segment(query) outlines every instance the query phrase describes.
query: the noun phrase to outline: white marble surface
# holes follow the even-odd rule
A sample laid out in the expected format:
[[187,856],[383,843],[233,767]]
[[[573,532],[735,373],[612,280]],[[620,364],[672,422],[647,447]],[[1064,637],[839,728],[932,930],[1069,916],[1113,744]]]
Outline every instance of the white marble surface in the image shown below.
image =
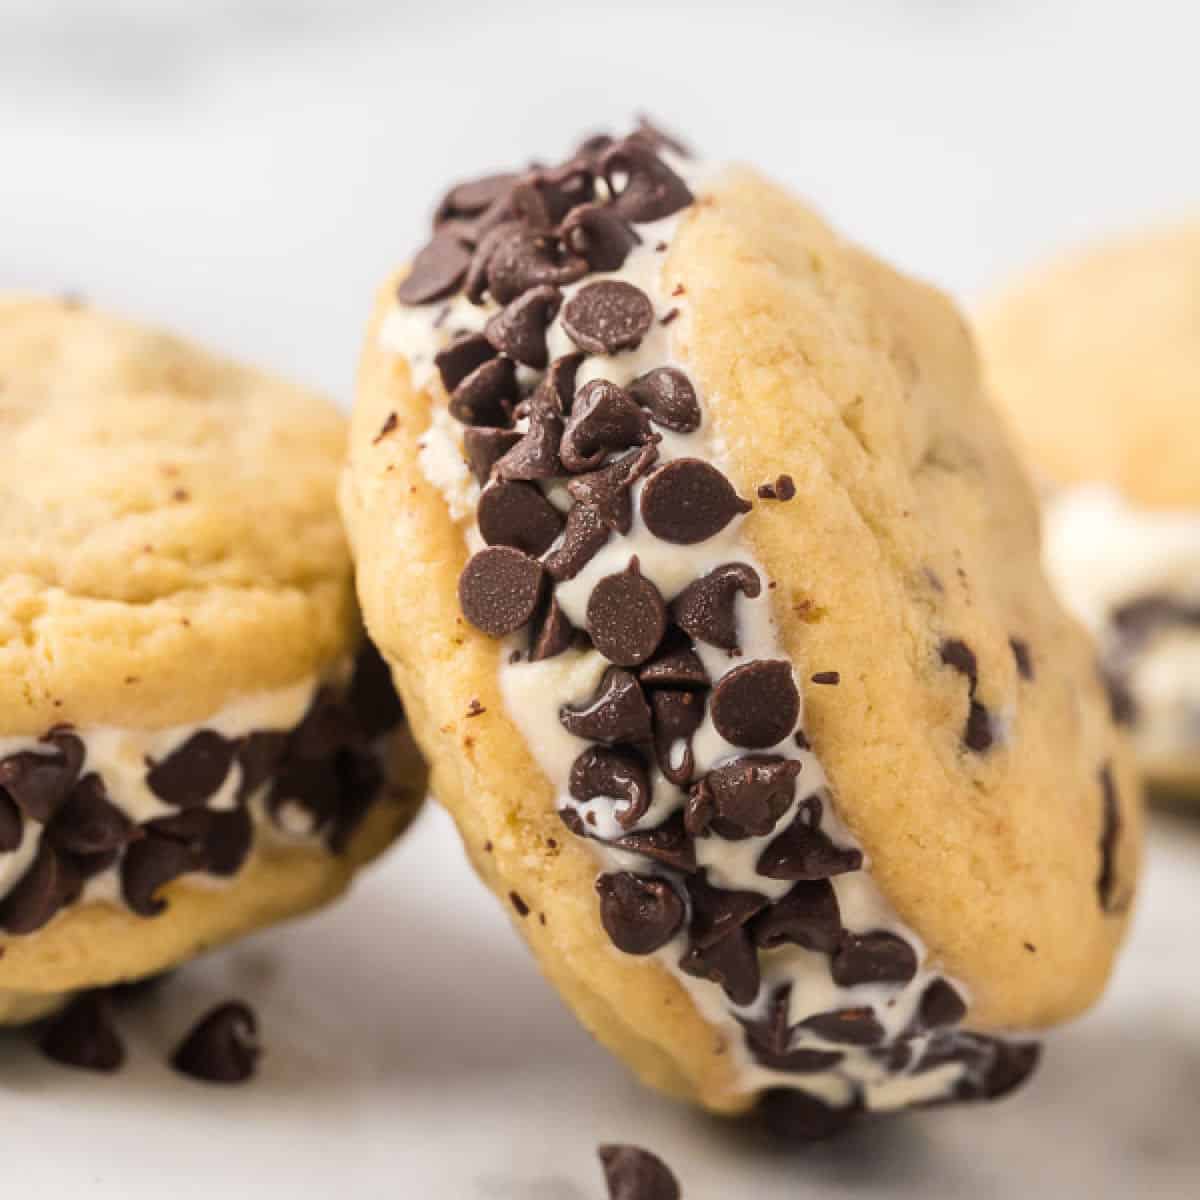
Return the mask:
[[[0,0],[0,287],[70,291],[177,328],[346,398],[372,287],[414,241],[439,185],[466,169],[566,148],[578,131],[648,109],[714,155],[750,158],[814,196],[842,226],[896,260],[967,297],[1060,241],[1200,204],[1194,60],[1200,18],[1190,4],[864,0],[860,3],[614,3],[589,8],[527,3],[216,2]],[[174,980],[132,1027],[132,1067],[115,1083],[46,1066],[19,1038],[0,1038],[1,1180],[27,1197],[421,1197],[430,1200],[581,1200],[603,1195],[592,1153],[597,1140],[642,1140],[678,1166],[688,1200],[740,1197],[1190,1197],[1200,1192],[1200,975],[1193,949],[1200,901],[1200,824],[1160,821],[1135,937],[1111,994],[1096,1012],[1053,1041],[1043,1073],[1023,1096],[993,1108],[926,1114],[859,1131],[837,1145],[787,1153],[641,1092],[575,1025],[541,983],[500,913],[469,875],[444,816],[429,811],[415,834],[339,908],[214,957]],[[268,1050],[261,1079],[230,1094],[178,1080],[161,1064],[165,1051],[203,1004],[235,992],[260,1007]]]

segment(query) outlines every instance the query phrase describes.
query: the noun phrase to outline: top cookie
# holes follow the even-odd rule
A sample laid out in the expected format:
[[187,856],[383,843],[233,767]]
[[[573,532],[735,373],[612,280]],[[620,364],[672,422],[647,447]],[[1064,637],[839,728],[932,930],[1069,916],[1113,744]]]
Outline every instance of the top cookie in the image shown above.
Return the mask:
[[305,391],[205,353],[178,340],[68,302],[17,298],[0,301],[0,423],[7,447],[0,491],[0,728],[6,734],[40,734],[53,725],[161,727],[197,721],[239,696],[292,684],[352,651],[358,637],[349,562],[332,495],[345,432],[336,410]]

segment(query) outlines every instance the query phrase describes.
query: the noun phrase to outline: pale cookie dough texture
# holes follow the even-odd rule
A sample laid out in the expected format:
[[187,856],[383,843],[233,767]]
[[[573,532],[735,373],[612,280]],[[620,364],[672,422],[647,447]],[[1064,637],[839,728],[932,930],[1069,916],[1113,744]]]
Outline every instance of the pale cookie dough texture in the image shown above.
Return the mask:
[[67,301],[11,298],[0,301],[0,422],[6,450],[0,485],[0,1022],[27,1020],[51,1009],[69,992],[155,974],[221,942],[330,900],[406,826],[423,792],[423,768],[403,731],[382,665],[365,651],[334,494],[344,443],[344,423],[325,400],[157,333]]
[[1142,767],[1151,784],[1200,797],[1200,442],[1193,429],[1200,402],[1200,222],[1192,221],[1079,249],[1027,275],[983,307],[978,328],[989,379],[1045,489],[1047,566],[1064,599],[1100,640],[1117,714],[1132,725]]
[[366,344],[342,497],[367,625],[393,670],[438,796],[455,817],[469,855],[580,1020],[648,1083],[722,1113],[787,1096],[802,1134],[823,1134],[855,1111],[1003,1094],[1033,1069],[1030,1034],[1081,1012],[1101,994],[1126,925],[1140,858],[1139,794],[1126,748],[1111,723],[1091,641],[1055,601],[1040,568],[1036,501],[997,417],[983,399],[971,339],[949,301],[848,245],[806,206],[750,170],[702,168],[647,129],[625,142],[593,141],[555,173],[461,186],[443,201],[435,244],[383,290]]

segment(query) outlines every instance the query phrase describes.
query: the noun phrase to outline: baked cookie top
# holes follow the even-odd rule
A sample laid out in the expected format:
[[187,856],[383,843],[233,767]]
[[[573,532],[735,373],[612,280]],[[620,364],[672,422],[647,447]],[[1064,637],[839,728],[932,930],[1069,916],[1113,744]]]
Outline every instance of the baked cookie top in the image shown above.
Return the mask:
[[983,306],[978,323],[991,386],[1008,413],[1032,462],[1056,484],[1105,482],[1118,488],[1130,502],[1145,508],[1194,509],[1200,506],[1200,444],[1190,433],[1200,395],[1200,222],[1194,221],[1115,239],[1065,256],[1027,276]]
[[244,694],[290,685],[352,652],[357,636],[350,564],[334,502],[335,480],[344,445],[343,421],[327,402],[297,387],[217,357],[172,337],[64,300],[11,298],[0,301],[0,425],[7,450],[0,490],[0,719],[4,734],[40,734],[53,725],[163,727],[198,720]]

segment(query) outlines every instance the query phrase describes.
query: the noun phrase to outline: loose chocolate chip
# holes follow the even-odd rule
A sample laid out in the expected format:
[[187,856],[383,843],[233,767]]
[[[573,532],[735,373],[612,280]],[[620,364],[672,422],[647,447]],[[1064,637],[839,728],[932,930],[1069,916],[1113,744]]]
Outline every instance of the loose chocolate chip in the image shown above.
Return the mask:
[[566,253],[560,241],[547,233],[519,229],[504,233],[491,250],[487,265],[487,287],[498,304],[506,305],[528,290],[544,285],[565,286],[583,277],[589,270],[586,259],[574,254]]
[[480,427],[468,427],[464,432],[464,451],[468,466],[476,480],[482,486],[488,482],[493,466],[499,460],[521,440],[523,435],[515,430]]
[[842,1052],[804,1048],[792,1049],[794,1028],[789,1023],[789,1010],[792,987],[788,984],[775,989],[769,997],[764,1017],[754,1021],[738,1018],[746,1033],[746,1040],[753,1055],[758,1062],[770,1069],[802,1074],[827,1071],[836,1066],[844,1057]]
[[532,619],[538,607],[545,581],[545,574],[538,561],[508,546],[491,546],[475,554],[465,567],[459,581],[458,591],[460,606],[466,619],[479,630],[493,637],[501,637],[520,629]]
[[597,510],[589,505],[577,503],[568,511],[561,545],[547,556],[544,562],[545,569],[556,582],[562,582],[574,578],[605,544],[610,537],[610,527],[601,518]]
[[105,1073],[115,1072],[123,1065],[125,1058],[124,1046],[112,1022],[108,996],[104,992],[92,991],[80,994],[44,1025],[39,1038],[39,1046],[45,1056],[58,1063],[80,1069]]
[[692,909],[689,931],[691,942],[702,948],[712,946],[749,921],[768,906],[769,901],[759,893],[747,891],[733,891],[715,887],[709,884],[704,873],[687,879],[687,887]]
[[121,861],[121,880],[122,894],[128,907],[139,915],[149,917],[159,915],[166,907],[166,902],[157,895],[162,887],[189,871],[197,869],[200,860],[194,844],[158,833],[143,830],[143,836],[129,846]]
[[875,983],[906,984],[915,976],[918,966],[916,954],[907,940],[883,931],[874,931],[864,934],[847,933],[831,962],[831,973],[834,981],[840,988]]
[[68,853],[82,855],[106,854],[124,847],[136,837],[136,828],[131,820],[109,800],[101,776],[90,772],[76,786],[46,828],[45,837],[58,849]]
[[619,849],[638,854],[673,869],[689,874],[697,869],[693,842],[684,829],[681,814],[675,814],[662,825],[654,829],[626,834],[612,843]]
[[680,1200],[680,1189],[674,1175],[658,1157],[643,1149],[630,1145],[603,1145],[598,1151],[604,1172],[610,1200]]
[[658,457],[657,445],[647,444],[626,454],[597,470],[571,478],[567,484],[568,493],[580,504],[586,505],[607,528],[626,535],[632,527],[632,509],[631,488],[636,481],[646,475]]
[[735,668],[720,679],[714,690],[711,709],[714,724],[721,736],[734,745],[750,749],[763,749],[776,745],[791,733],[799,718],[799,698],[789,662],[778,660],[756,660]]
[[717,983],[735,1005],[752,1004],[762,983],[757,953],[746,931],[739,927],[717,942],[703,947],[693,943],[679,962],[680,969],[690,975]]
[[761,1110],[764,1121],[772,1132],[782,1140],[810,1142],[826,1140],[843,1132],[861,1112],[857,1103],[839,1107],[829,1105],[812,1095],[796,1089],[770,1089],[761,1100]]
[[560,711],[560,721],[571,734],[607,745],[623,742],[637,743],[649,740],[651,733],[651,710],[635,677],[627,671],[617,667],[610,667],[606,671],[594,696],[582,707],[564,706]]
[[240,1002],[228,1002],[215,1007],[194,1026],[173,1054],[171,1064],[178,1072],[206,1082],[229,1084],[245,1082],[254,1075],[260,1052],[257,1021],[250,1007]]
[[477,520],[481,536],[487,544],[509,546],[535,557],[540,556],[554,543],[563,527],[563,518],[536,485],[520,482],[496,481],[484,488],[480,496],[477,509]]
[[601,899],[600,912],[602,923],[614,945],[625,953],[633,955],[649,955],[664,946],[676,935],[683,923],[685,912],[683,901],[670,883],[663,879],[636,875],[630,872],[600,875],[595,884]]
[[575,473],[591,471],[602,465],[609,454],[646,442],[650,434],[649,425],[646,415],[625,390],[608,381],[598,379],[588,382],[575,396],[570,418],[566,424],[560,451],[563,465],[570,471]]
[[497,350],[483,334],[476,332],[460,334],[434,356],[434,361],[446,392],[451,395],[462,381],[484,363],[496,357]]
[[599,798],[611,799],[615,804],[614,815],[622,828],[628,829],[636,825],[649,808],[652,796],[649,776],[641,759],[635,752],[621,748],[589,747],[574,760],[569,775],[569,792],[577,801],[586,802]]
[[561,294],[557,288],[550,285],[541,285],[525,292],[488,320],[485,330],[486,339],[494,348],[520,363],[539,370],[548,366],[546,330],[557,314],[561,301]]
[[[649,695],[653,715],[655,751],[660,770],[669,781],[679,786],[685,786],[692,777],[694,766],[691,738],[703,720],[705,709],[705,698],[702,692],[672,689],[656,689]],[[684,747],[681,753],[677,748],[681,742]]]
[[586,628],[596,649],[610,661],[620,666],[636,666],[648,660],[660,644],[666,629],[666,606],[656,586],[641,574],[638,559],[634,556],[624,571],[604,576],[593,588],[587,605]]
[[504,357],[497,357],[484,362],[464,378],[453,391],[447,411],[456,419],[465,425],[501,427],[508,423],[517,398],[517,389],[514,362]]
[[699,657],[686,638],[681,635],[678,630],[669,630],[656,656],[640,668],[638,676],[644,687],[707,688],[710,683],[709,677]]
[[927,986],[920,999],[918,1011],[919,1026],[924,1029],[938,1029],[957,1024],[966,1015],[967,1007],[957,990],[944,980],[939,978],[934,980]]
[[540,662],[554,657],[566,651],[571,645],[575,636],[575,631],[552,594],[535,621],[530,643],[529,662]]
[[768,835],[792,804],[795,792],[795,781],[802,769],[801,762],[776,756],[746,755],[712,770],[692,789],[685,818],[690,833],[697,836],[709,827],[727,841]]
[[736,517],[749,511],[752,506],[740,498],[724,475],[706,462],[693,458],[680,458],[659,467],[647,480],[641,496],[641,512],[647,526],[653,534],[663,540],[677,544],[691,545],[704,541],[718,533]]
[[827,835],[818,828],[811,803],[816,798],[810,797],[802,806],[796,820],[764,849],[756,864],[757,873],[767,878],[795,881],[824,879],[861,869],[862,863],[861,850],[838,848]]
[[646,294],[632,284],[618,280],[603,280],[583,286],[563,308],[562,327],[571,339],[584,352],[599,355],[610,355],[637,348],[654,321],[654,308]]
[[154,794],[167,803],[183,808],[199,806],[218,792],[227,777],[237,749],[237,743],[211,730],[201,730],[191,736],[179,747],[162,760],[153,763],[146,776],[146,784]]
[[[393,683],[390,669],[374,644],[367,639],[359,650],[347,692],[347,703],[363,736],[371,740],[397,727],[403,719],[403,709]],[[239,760],[244,762],[244,754],[240,751]]]
[[29,934],[44,926],[62,908],[74,902],[82,891],[82,879],[73,862],[43,839],[31,864],[0,902],[0,928],[13,935]]
[[409,272],[397,287],[397,298],[404,305],[423,305],[444,298],[457,290],[465,278],[470,261],[470,252],[452,232],[437,233],[415,257]]
[[559,230],[559,234],[568,250],[585,258],[591,271],[598,272],[620,271],[630,251],[641,240],[630,226],[606,206],[594,203],[587,203],[575,207],[568,213]]
[[944,664],[951,667],[967,678],[969,686],[969,694],[974,696],[978,680],[977,660],[973,651],[960,639],[948,639],[943,642],[940,649],[940,655]]
[[992,745],[994,740],[990,715],[985,707],[976,700],[971,700],[967,722],[963,736],[964,743],[968,749],[978,753],[986,752]]
[[551,479],[562,473],[559,450],[563,432],[563,421],[557,410],[544,403],[536,402],[530,405],[528,427],[517,443],[495,463],[494,473],[498,479],[509,481],[529,481]]
[[1107,763],[1102,768],[1099,775],[1102,802],[1101,819],[1101,834],[1099,842],[1100,866],[1096,884],[1101,910],[1107,913],[1113,911],[1116,886],[1115,854],[1121,830],[1121,814],[1111,764]]
[[761,591],[759,576],[753,568],[743,563],[729,563],[718,567],[686,587],[672,603],[671,614],[678,626],[697,640],[730,651],[738,649],[737,623],[734,603],[739,593],[751,598],[757,597]]
[[[601,168],[614,198],[611,208],[622,219],[635,223],[657,221],[669,216],[692,203],[692,194],[682,179],[654,153],[651,147],[634,136],[617,143],[606,151],[601,162]],[[618,177],[623,177],[623,187],[616,187]]]
[[26,818],[43,824],[49,821],[76,783],[86,752],[81,740],[64,727],[50,731],[41,741],[53,748],[54,752],[25,751],[10,755],[0,761],[0,793],[6,793]]
[[1008,640],[1012,651],[1019,676],[1026,681],[1031,681],[1034,677],[1034,670],[1031,651],[1028,643],[1015,637]]
[[5,791],[0,791],[0,853],[9,853],[19,848],[23,835],[23,819],[20,811]]
[[699,428],[702,418],[701,410],[694,386],[682,371],[672,367],[657,367],[640,376],[629,385],[629,392],[637,402],[647,410],[653,423],[681,433],[690,433]]
[[809,1030],[825,1040],[838,1044],[865,1046],[876,1045],[886,1037],[886,1031],[869,1007],[856,1007],[817,1014],[800,1022],[800,1027]]
[[460,183],[448,190],[437,207],[434,219],[435,225],[449,219],[474,216],[482,212],[511,191],[519,176],[509,173],[496,173]]
[[833,887],[827,880],[797,882],[788,893],[755,918],[751,925],[751,933],[757,945],[764,949],[773,949],[786,944],[795,944],[810,950],[830,954],[838,947],[842,933],[839,907]]

